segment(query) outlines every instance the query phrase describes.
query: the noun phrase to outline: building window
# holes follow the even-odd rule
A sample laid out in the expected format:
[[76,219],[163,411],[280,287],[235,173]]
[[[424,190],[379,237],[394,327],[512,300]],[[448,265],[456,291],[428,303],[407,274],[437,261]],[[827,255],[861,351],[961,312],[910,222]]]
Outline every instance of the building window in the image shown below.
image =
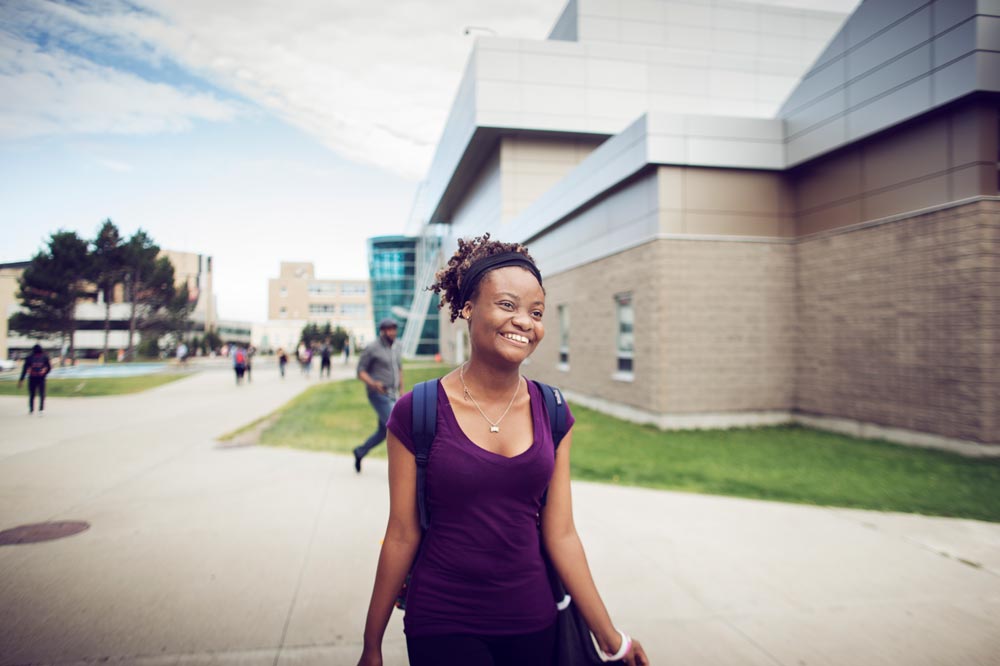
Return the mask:
[[559,360],[558,369],[563,370],[569,370],[569,335],[570,319],[568,306],[564,304],[557,307],[559,327]]
[[341,294],[345,296],[362,296],[367,294],[367,284],[358,284],[344,283],[341,288]]
[[283,318],[287,317],[287,308],[283,306],[280,309],[279,314],[281,318]]
[[357,316],[364,317],[368,315],[368,308],[367,304],[361,303],[345,303],[340,306],[342,315],[349,316]]
[[309,304],[309,311],[311,315],[320,314],[335,314],[337,307],[335,304]]
[[616,338],[616,369],[615,378],[630,381],[633,377],[634,335],[634,313],[632,293],[624,293],[615,296],[616,306],[617,333]]
[[280,289],[280,297],[284,298],[287,297],[287,287],[283,285]]

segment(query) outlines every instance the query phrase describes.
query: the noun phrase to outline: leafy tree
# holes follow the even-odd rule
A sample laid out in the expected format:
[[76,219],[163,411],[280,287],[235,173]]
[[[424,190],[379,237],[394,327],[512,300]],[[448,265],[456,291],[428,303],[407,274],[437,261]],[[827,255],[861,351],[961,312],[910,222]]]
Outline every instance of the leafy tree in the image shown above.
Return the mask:
[[206,353],[213,351],[217,351],[223,346],[223,341],[214,328],[212,328],[205,332],[204,341],[204,345]]
[[342,353],[344,347],[347,343],[349,336],[348,332],[340,326],[337,326],[332,332],[330,336],[330,340],[334,353],[338,354]]
[[300,343],[304,344],[308,347],[330,343],[333,353],[341,353],[349,337],[348,332],[340,326],[333,328],[328,320],[322,328],[316,323],[309,323],[304,326],[300,338]]
[[174,288],[174,270],[167,258],[157,259],[158,268],[150,282],[150,291],[143,303],[143,314],[139,321],[139,325],[144,337],[148,334],[154,334],[158,337],[165,335],[171,336],[178,344],[192,328],[190,317],[195,305],[189,298],[187,283],[178,288]]
[[306,347],[310,347],[321,342],[323,338],[323,333],[318,324],[314,323],[307,323],[303,328],[300,337],[300,343],[305,345]]
[[85,281],[90,269],[86,242],[70,231],[59,231],[52,234],[46,247],[35,255],[22,275],[19,284],[18,296],[22,309],[10,319],[10,328],[27,336],[33,336],[49,339],[61,337],[64,346],[68,341],[70,358],[75,354],[74,335],[76,328],[75,310],[78,299],[85,295]]
[[126,296],[131,305],[127,351],[127,357],[132,358],[134,351],[134,337],[138,321],[141,316],[140,310],[151,291],[154,295],[158,291],[155,287],[150,290],[150,283],[157,269],[157,259],[160,249],[146,232],[140,229],[132,235],[123,248],[123,278]]
[[160,340],[159,335],[154,332],[149,334],[144,334],[140,342],[137,347],[137,353],[140,357],[151,358],[155,359],[161,357],[161,352],[159,344]]
[[95,239],[91,243],[91,278],[103,296],[105,307],[104,343],[103,358],[107,359],[109,350],[110,314],[115,286],[122,281],[125,268],[125,256],[122,238],[118,229],[111,219],[106,219],[102,224]]

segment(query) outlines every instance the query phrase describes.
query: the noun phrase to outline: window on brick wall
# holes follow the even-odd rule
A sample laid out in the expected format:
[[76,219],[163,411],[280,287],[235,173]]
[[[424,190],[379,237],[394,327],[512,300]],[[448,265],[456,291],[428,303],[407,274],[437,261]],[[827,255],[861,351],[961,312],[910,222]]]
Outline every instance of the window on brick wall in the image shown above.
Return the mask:
[[634,311],[632,293],[621,293],[615,296],[617,329],[616,340],[616,369],[615,378],[626,380],[632,379],[633,373],[634,339]]
[[560,370],[569,370],[569,334],[570,322],[569,307],[564,304],[557,307],[559,330],[559,362],[558,366]]

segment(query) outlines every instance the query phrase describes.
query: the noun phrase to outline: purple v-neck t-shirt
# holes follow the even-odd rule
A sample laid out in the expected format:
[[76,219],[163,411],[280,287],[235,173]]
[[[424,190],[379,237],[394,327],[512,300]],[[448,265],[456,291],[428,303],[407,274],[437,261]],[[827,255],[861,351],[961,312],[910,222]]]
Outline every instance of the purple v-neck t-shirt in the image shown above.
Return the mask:
[[[543,398],[535,383],[528,381],[534,436],[530,449],[511,458],[490,452],[473,443],[459,426],[442,385],[438,383],[437,424],[427,469],[426,504],[431,519],[412,569],[404,621],[404,631],[411,637],[456,634],[505,635],[531,633],[547,628],[556,618],[556,610],[541,554],[536,518],[554,468],[554,448]],[[386,427],[413,453],[412,426],[412,393],[407,393],[396,403]],[[566,406],[569,428],[575,421]]]

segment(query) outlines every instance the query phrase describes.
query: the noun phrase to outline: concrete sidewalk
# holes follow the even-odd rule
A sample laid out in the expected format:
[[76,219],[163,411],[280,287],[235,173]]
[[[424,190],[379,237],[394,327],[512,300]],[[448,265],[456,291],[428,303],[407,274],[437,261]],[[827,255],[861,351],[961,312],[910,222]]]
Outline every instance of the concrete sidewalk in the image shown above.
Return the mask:
[[[0,547],[0,664],[94,663],[291,665],[355,663],[387,510],[385,462],[367,459],[363,475],[354,474],[351,457],[258,447],[221,446],[215,438],[275,409],[310,384],[293,366],[283,382],[274,367],[257,364],[253,384],[235,387],[230,371],[206,371],[143,394],[108,398],[52,399],[43,418],[28,417],[22,398],[0,398],[0,530],[40,521],[83,520],[92,526],[77,536],[45,543]],[[595,578],[617,624],[644,642],[655,664],[851,664],[1000,664],[1000,524],[814,507],[574,483],[575,512]],[[387,631],[386,664],[406,663],[399,612]],[[353,373],[335,365],[338,376]]]

